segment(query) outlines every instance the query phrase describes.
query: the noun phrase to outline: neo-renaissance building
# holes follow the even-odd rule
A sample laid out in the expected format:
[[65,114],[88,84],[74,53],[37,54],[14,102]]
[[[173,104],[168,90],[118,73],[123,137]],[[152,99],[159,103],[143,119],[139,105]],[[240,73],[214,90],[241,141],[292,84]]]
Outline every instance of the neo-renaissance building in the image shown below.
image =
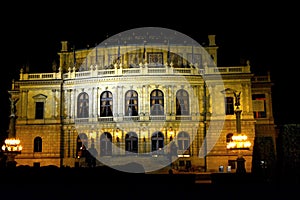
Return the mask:
[[[77,49],[67,41],[61,41],[61,48],[58,53],[57,67],[54,62],[52,73],[28,73],[22,69],[18,80],[14,80],[10,90],[11,100],[15,106],[12,117],[15,117],[15,122],[10,127],[23,146],[22,152],[14,158],[18,165],[41,166],[50,165],[76,167],[86,167],[87,151],[97,159],[96,165],[105,165],[116,166],[134,162],[139,163],[148,171],[154,171],[167,166],[180,171],[200,171],[217,172],[221,166],[233,172],[237,169],[237,156],[242,155],[245,160],[246,171],[251,172],[254,166],[258,166],[268,159],[264,154],[266,148],[275,155],[276,136],[272,108],[272,84],[269,72],[259,76],[251,72],[250,62],[240,66],[218,66],[218,47],[215,40],[215,35],[209,35],[204,46],[197,45],[193,39],[175,39],[181,33],[175,32],[166,34],[154,32],[144,35],[136,31],[117,35],[92,48]],[[250,146],[239,146],[242,148],[229,148],[229,144],[236,135],[247,136],[247,141]]]

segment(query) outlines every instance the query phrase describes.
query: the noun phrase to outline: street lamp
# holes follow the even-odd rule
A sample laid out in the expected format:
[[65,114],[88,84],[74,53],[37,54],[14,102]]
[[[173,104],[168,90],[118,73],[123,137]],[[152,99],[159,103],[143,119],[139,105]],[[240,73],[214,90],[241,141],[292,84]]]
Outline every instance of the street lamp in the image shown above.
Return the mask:
[[231,139],[232,140],[227,143],[227,149],[234,150],[249,150],[250,146],[251,146],[251,142],[249,140],[248,142],[248,137],[244,134],[239,134],[237,135],[233,135]]
[[11,104],[11,110],[9,126],[9,132],[7,140],[6,138],[3,145],[2,144],[2,148],[3,154],[7,156],[6,165],[8,167],[15,167],[16,165],[15,156],[21,153],[22,149],[22,147],[20,139],[16,138],[15,129],[16,116],[15,114],[16,110],[15,109],[15,105],[18,100],[19,99],[16,99],[10,98]]
[[20,153],[22,150],[22,145],[20,145],[20,140],[16,138],[7,138],[4,143],[2,147],[2,150],[5,152],[13,152]]
[[249,150],[251,145],[251,143],[248,139],[248,138],[245,134],[241,133],[241,125],[240,118],[242,110],[239,108],[240,104],[240,96],[241,92],[237,93],[236,91],[233,91],[235,98],[235,104],[236,108],[235,112],[236,116],[236,130],[237,134],[232,136],[230,141],[227,144],[227,149],[232,150],[238,150],[238,157],[236,161],[237,161],[237,166],[236,173],[244,173],[246,172],[245,167],[245,160],[243,157],[243,156],[240,151],[243,150]]
[[20,140],[16,138],[7,138],[2,146],[2,150],[4,154],[5,155],[7,156],[6,165],[8,167],[16,167],[15,156],[21,153],[22,149],[22,145],[20,144]]

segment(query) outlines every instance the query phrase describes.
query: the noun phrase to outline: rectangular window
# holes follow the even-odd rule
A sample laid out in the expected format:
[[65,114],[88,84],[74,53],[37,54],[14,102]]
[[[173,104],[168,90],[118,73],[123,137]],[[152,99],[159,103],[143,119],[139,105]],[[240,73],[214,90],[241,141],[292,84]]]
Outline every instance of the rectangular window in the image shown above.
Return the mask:
[[202,55],[197,53],[193,53],[195,52],[191,53],[188,53],[187,56],[188,63],[190,66],[191,62],[193,65],[198,64],[199,67],[202,68]]
[[185,164],[183,160],[180,160],[179,162],[179,166],[184,166]]
[[148,56],[148,61],[149,67],[158,67],[163,66],[163,54],[159,52],[154,52],[156,53],[149,53]]
[[265,94],[253,94],[252,97],[252,104],[254,116],[254,118],[265,118],[267,117],[266,108],[266,101]]
[[36,102],[35,111],[35,119],[43,119],[44,117],[44,102]]
[[228,160],[228,166],[231,166],[231,169],[236,169],[236,160]]
[[143,62],[142,54],[137,52],[135,53],[129,53],[128,56],[128,63],[130,68],[139,68],[139,64]]
[[225,111],[226,115],[234,115],[234,108],[233,97],[225,97]]

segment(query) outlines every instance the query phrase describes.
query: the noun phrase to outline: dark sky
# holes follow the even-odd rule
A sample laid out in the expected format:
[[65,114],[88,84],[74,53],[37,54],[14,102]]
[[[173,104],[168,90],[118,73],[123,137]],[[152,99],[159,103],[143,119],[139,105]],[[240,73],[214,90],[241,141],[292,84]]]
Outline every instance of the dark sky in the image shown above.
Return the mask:
[[84,49],[87,45],[93,46],[102,42],[107,36],[111,36],[120,32],[135,28],[146,27],[161,27],[176,30],[196,40],[201,44],[203,40],[207,40],[207,34],[216,34],[216,42],[219,47],[218,54],[219,66],[239,65],[241,60],[249,59],[253,72],[265,74],[269,69],[274,82],[273,93],[273,104],[275,119],[278,124],[289,123],[299,123],[298,113],[300,112],[299,105],[300,99],[297,94],[298,80],[298,55],[296,55],[299,37],[296,28],[298,24],[295,6],[285,3],[264,5],[258,4],[231,5],[226,3],[206,5],[183,2],[166,6],[144,2],[134,6],[121,5],[115,1],[110,5],[82,4],[75,7],[73,3],[67,5],[48,3],[41,5],[20,4],[7,6],[5,16],[0,16],[2,21],[1,28],[2,67],[3,75],[1,79],[1,133],[6,132],[8,128],[9,107],[8,92],[12,78],[18,79],[19,69],[23,66],[28,65],[31,72],[50,72],[53,60],[58,58],[56,53],[61,49],[61,40],[66,40]]

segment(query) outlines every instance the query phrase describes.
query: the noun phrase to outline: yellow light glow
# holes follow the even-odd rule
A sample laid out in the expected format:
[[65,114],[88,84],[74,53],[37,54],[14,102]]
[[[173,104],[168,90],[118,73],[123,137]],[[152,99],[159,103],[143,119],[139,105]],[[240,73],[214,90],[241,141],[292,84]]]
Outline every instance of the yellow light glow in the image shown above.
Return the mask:
[[6,143],[2,146],[2,150],[4,151],[13,152],[18,152],[22,151],[22,146],[20,144],[20,140],[16,138],[7,138],[4,143]]
[[170,127],[168,133],[169,131],[169,133],[171,137],[174,133],[174,131],[172,127]]
[[5,140],[5,144],[8,145],[19,145],[20,144],[20,140],[15,138],[9,138]]
[[252,142],[248,141],[248,137],[247,136],[243,134],[238,134],[240,135],[236,135],[232,136],[232,141],[228,142],[227,145],[227,149],[245,149],[250,148],[251,144],[251,143]]

